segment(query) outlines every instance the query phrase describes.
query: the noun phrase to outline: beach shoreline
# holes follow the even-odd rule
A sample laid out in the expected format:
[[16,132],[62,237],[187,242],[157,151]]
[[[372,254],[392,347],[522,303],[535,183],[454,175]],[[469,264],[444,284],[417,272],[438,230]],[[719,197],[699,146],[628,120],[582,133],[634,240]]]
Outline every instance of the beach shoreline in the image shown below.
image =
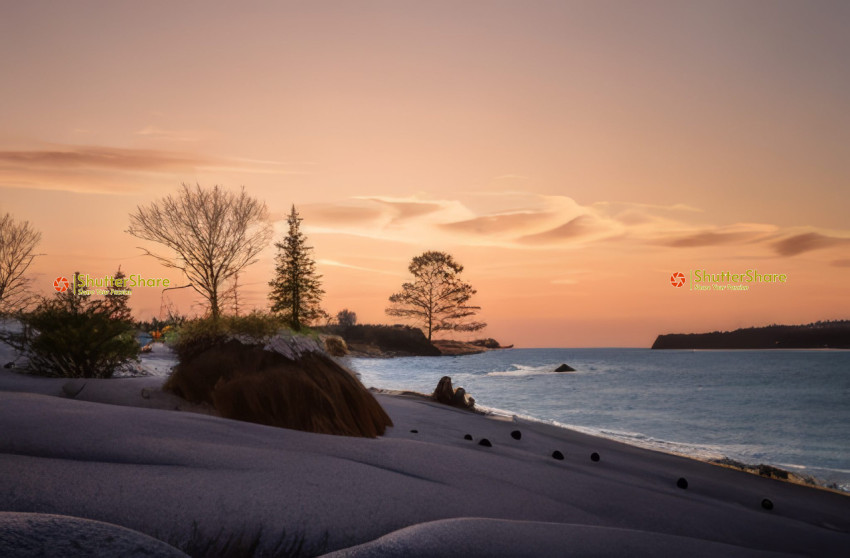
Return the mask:
[[[850,502],[845,495],[770,479],[549,424],[490,411],[472,412],[436,403],[423,394],[374,393],[395,424],[377,440],[321,435],[234,421],[196,412],[174,412],[174,400],[155,390],[160,377],[84,381],[75,398],[68,397],[67,380],[30,377],[4,371],[0,375],[0,424],[10,435],[0,451],[0,509],[8,512],[64,515],[111,523],[151,536],[179,538],[195,523],[205,532],[261,527],[296,533],[311,548],[339,556],[382,556],[390,548],[406,548],[414,555],[518,556],[570,555],[554,543],[567,532],[577,541],[575,552],[601,551],[612,541],[640,556],[674,553],[701,556],[806,555],[839,556],[850,542]],[[504,532],[515,532],[514,543],[501,539]]]

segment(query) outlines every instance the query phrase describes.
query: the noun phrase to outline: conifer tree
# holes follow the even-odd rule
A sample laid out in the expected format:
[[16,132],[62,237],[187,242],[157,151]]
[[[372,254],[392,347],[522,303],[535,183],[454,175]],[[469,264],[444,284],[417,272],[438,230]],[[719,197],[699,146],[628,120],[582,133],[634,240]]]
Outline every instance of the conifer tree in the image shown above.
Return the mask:
[[[127,279],[120,266],[114,276],[114,281],[108,292],[105,296],[105,307],[109,312],[112,319],[131,321],[131,311],[128,305],[129,294],[120,294],[113,291],[128,291],[129,289],[122,280]],[[120,287],[115,285],[120,283]]]
[[274,279],[268,283],[272,288],[269,298],[271,302],[271,311],[283,316],[294,330],[299,330],[301,326],[325,314],[320,306],[321,298],[324,292],[321,288],[320,277],[315,271],[315,263],[310,254],[313,248],[306,245],[307,238],[300,230],[301,219],[293,205],[287,220],[289,227],[288,234],[279,242],[274,243],[277,249],[275,275]]

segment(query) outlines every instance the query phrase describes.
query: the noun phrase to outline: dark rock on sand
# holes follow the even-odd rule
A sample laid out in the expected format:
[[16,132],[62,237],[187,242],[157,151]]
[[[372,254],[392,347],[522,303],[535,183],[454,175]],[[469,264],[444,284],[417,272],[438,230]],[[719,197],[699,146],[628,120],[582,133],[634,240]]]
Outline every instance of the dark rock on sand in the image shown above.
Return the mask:
[[552,453],[552,457],[557,460],[564,460],[564,456],[563,453],[557,450],[556,450]]
[[435,390],[432,394],[432,398],[438,402],[460,408],[471,409],[474,407],[475,400],[465,392],[463,388],[454,389],[451,380],[450,376],[443,376],[439,381]]
[[484,438],[479,441],[479,445],[486,447],[492,447],[492,444],[488,439]]
[[569,372],[576,371],[575,369],[570,366],[566,364],[562,364],[556,368],[554,372]]
[[411,429],[410,432],[411,433],[417,434],[418,432],[418,430],[416,429]]
[[469,441],[473,440],[473,438],[470,434],[466,434],[465,436],[464,434],[464,439]]
[[511,437],[516,440],[520,440],[522,438],[522,434],[521,431],[517,430],[515,430],[511,432]]
[[787,480],[789,475],[787,471],[769,465],[761,464],[758,467],[758,474],[764,477],[773,478],[783,480]]
[[685,478],[681,477],[677,480],[676,486],[681,489],[687,489],[689,485],[688,486],[688,482]]
[[600,460],[600,456],[597,452],[593,452],[590,457],[591,461],[595,462],[599,462]]
[[762,500],[761,504],[762,508],[769,511],[773,509],[775,507],[774,506],[773,502],[769,499],[766,498]]

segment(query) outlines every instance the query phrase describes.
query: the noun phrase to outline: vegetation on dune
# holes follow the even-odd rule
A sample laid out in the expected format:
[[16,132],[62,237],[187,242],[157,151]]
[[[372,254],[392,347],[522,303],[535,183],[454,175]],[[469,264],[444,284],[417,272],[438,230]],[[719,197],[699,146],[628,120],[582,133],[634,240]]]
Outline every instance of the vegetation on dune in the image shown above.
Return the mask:
[[255,311],[249,314],[241,316],[230,315],[220,316],[217,320],[210,317],[185,320],[177,327],[172,329],[167,339],[168,343],[173,347],[181,361],[188,359],[200,352],[225,341],[229,338],[242,336],[258,340],[272,337],[282,330],[288,329],[288,325],[284,319],[276,315]]
[[22,332],[5,334],[6,340],[28,358],[28,370],[33,374],[55,377],[80,378],[110,378],[119,368],[138,357],[140,348],[135,336],[135,326],[130,320],[115,317],[115,307],[108,301],[75,294],[72,289],[51,298],[43,298],[33,311],[19,314],[18,318],[24,326]]

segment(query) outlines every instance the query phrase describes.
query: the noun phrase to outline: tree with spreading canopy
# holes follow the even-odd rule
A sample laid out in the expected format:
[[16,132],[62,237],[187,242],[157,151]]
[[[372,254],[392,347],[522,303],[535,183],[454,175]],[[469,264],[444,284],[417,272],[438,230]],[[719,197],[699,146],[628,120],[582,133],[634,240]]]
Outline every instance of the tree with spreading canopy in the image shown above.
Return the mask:
[[459,277],[464,267],[455,261],[452,256],[444,252],[427,251],[419,256],[413,258],[408,268],[414,278],[413,282],[403,283],[401,291],[390,296],[391,306],[386,309],[386,313],[391,316],[410,319],[421,324],[425,328],[429,342],[434,332],[445,331],[476,331],[486,327],[486,323],[467,320],[479,311],[481,307],[468,304],[469,300],[477,291]]
[[36,256],[34,250],[41,238],[41,233],[35,230],[28,221],[16,221],[11,214],[7,213],[0,218],[0,313],[15,311],[27,306],[32,298],[29,288],[29,283],[25,276],[26,271]]
[[226,283],[245,267],[257,261],[257,256],[270,240],[272,232],[265,203],[247,195],[243,187],[239,193],[228,191],[217,184],[211,188],[192,187],[184,183],[177,195],[170,195],[145,207],[139,206],[136,213],[130,215],[130,226],[127,232],[138,238],[158,243],[173,251],[175,257],[153,253],[143,248],[147,255],[153,256],[165,266],[182,271],[190,281],[192,288],[208,302],[210,315],[215,321],[222,314],[222,292]]
[[342,310],[337,313],[337,321],[338,325],[345,328],[350,327],[355,325],[357,321],[357,316],[355,312],[351,311],[346,308]]
[[314,261],[310,255],[312,248],[306,245],[307,238],[300,230],[301,218],[293,204],[287,220],[289,227],[288,234],[279,242],[274,243],[277,249],[275,275],[269,284],[272,288],[269,297],[271,304],[271,311],[282,315],[293,330],[300,330],[303,325],[326,315],[320,304],[324,292],[321,288],[321,276],[316,274]]

